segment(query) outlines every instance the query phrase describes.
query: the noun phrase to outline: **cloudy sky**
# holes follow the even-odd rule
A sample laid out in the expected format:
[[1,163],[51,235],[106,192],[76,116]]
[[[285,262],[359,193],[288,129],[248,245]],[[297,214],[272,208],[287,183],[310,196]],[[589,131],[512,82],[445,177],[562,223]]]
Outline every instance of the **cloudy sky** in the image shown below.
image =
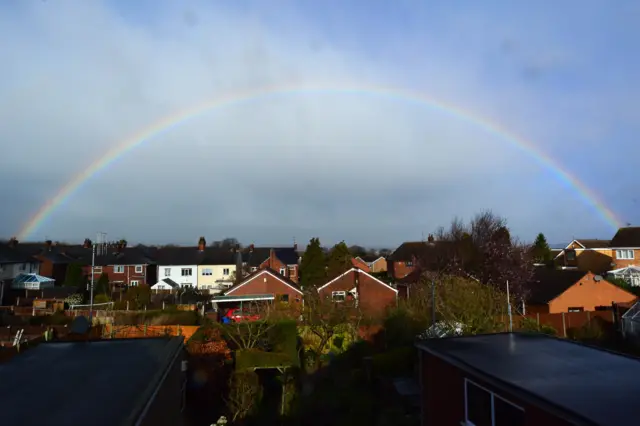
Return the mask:
[[[482,121],[521,137],[584,184],[624,223],[640,224],[639,193],[640,75],[640,8],[635,1],[465,1],[295,1],[167,1],[11,0],[0,2],[0,195],[2,206],[0,236],[20,235],[24,239],[80,240],[101,231],[134,242],[195,243],[201,234],[211,240],[237,236],[243,243],[286,244],[319,236],[326,245],[344,239],[351,244],[393,246],[404,240],[418,239],[457,216],[467,218],[485,208],[505,216],[513,232],[527,241],[543,231],[551,242],[564,242],[574,237],[611,238],[614,226],[552,169],[515,145],[512,138],[489,131]],[[101,157],[145,130],[202,105],[217,103],[218,107],[205,109],[125,152],[70,193],[28,236],[21,232],[32,217],[68,183]],[[449,112],[432,104],[449,104]]]

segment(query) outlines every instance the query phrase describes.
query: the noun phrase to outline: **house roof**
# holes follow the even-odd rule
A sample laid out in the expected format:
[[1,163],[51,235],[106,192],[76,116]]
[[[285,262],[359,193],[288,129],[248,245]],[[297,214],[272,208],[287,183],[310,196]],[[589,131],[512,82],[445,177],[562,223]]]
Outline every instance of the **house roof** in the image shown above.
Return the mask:
[[368,255],[357,256],[361,259],[366,262],[370,262],[368,263],[374,262],[380,259],[385,259],[384,256],[371,254],[366,254]]
[[399,291],[389,284],[379,279],[367,272],[356,267],[353,267],[345,272],[329,281],[317,289],[318,292],[332,284],[348,274],[356,272],[367,276],[376,282],[392,290],[397,293]]
[[164,247],[155,251],[155,257],[156,263],[160,265],[235,265],[235,258],[236,254],[228,249],[212,247],[207,247],[202,251],[198,250],[198,246]]
[[298,264],[300,255],[294,247],[255,247],[252,249],[245,249],[242,260],[252,267],[257,267],[270,257],[270,251],[273,249],[277,258],[284,264],[289,265],[293,265]]
[[[3,425],[40,425],[48,424],[65,425],[89,423],[96,426],[129,425],[135,424],[144,407],[161,381],[163,375],[183,346],[182,337],[164,338],[119,339],[84,342],[64,342],[42,343],[0,365],[0,399],[5,407],[12,407],[3,411]],[[43,384],[64,383],[64,392],[52,392],[50,387]],[[108,403],[96,396],[96,392],[109,396]],[[34,400],[38,409],[34,409]]]
[[412,261],[414,257],[418,257],[425,251],[427,247],[427,243],[421,241],[417,242],[405,242],[400,245],[389,257],[390,260],[394,261]]
[[150,287],[152,288],[158,285],[159,284],[163,284],[168,285],[175,289],[180,287],[179,284],[170,278],[164,278],[160,280],[155,284]]
[[585,276],[587,273],[583,271],[573,270],[561,270],[544,267],[538,267],[534,269],[533,278],[530,286],[529,303],[536,304],[546,304],[564,292]]
[[640,227],[624,227],[619,229],[611,241],[611,247],[617,248],[632,247],[640,247]]
[[[512,394],[519,400],[542,408],[546,411],[565,419],[572,424],[609,426],[638,423],[638,413],[636,401],[640,388],[640,363],[638,359],[580,344],[571,341],[533,333],[501,333],[497,334],[431,339],[415,344],[421,349],[466,372],[473,381],[473,375],[495,388],[506,400]],[[584,403],[595,399],[595,403]]]
[[610,246],[611,240],[593,239],[577,239],[573,241],[575,241],[587,249],[604,248],[606,248]]
[[38,262],[38,260],[34,258],[32,254],[31,254],[18,244],[14,247],[12,247],[7,243],[0,243],[0,264],[17,263],[23,263]]
[[269,274],[294,290],[301,294],[303,293],[299,286],[295,282],[288,278],[269,268],[265,268],[256,271],[247,276],[239,283],[235,284],[224,292],[225,297],[239,288],[247,284],[254,279],[261,275],[265,274]]

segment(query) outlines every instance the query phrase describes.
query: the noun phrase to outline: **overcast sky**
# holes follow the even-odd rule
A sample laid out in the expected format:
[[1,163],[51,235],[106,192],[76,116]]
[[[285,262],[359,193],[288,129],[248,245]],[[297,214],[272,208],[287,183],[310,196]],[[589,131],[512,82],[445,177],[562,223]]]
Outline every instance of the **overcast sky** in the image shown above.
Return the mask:
[[[593,190],[625,222],[640,224],[638,166],[640,123],[640,6],[635,1],[402,1],[164,1],[14,0],[0,2],[0,118],[0,236],[16,235],[31,216],[65,184],[111,148],[163,118],[203,102],[276,87],[382,87],[443,101],[486,118],[534,143]],[[350,244],[390,246],[422,237],[455,216],[466,218],[486,208],[506,217],[513,232],[527,241],[544,231],[550,242],[564,242],[574,237],[611,238],[612,227],[558,176],[501,137],[468,120],[404,99],[344,91],[275,94],[213,109],[138,146],[83,184],[28,237],[32,239],[79,240],[105,230],[110,238],[149,243],[195,243],[201,234],[212,240],[235,236],[244,243],[287,244],[317,236],[328,245],[343,239]]]

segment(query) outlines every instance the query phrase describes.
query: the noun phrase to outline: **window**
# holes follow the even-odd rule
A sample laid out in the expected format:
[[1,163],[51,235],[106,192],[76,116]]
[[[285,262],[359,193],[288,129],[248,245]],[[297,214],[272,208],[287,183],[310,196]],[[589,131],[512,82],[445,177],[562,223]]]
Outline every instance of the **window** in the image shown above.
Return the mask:
[[95,266],[94,269],[94,273],[96,273],[101,274],[102,272],[102,266]]
[[113,268],[114,273],[124,273],[124,269],[125,269],[123,265],[114,265]]
[[332,300],[336,302],[342,302],[345,300],[346,296],[346,292],[344,291],[333,291],[332,294]]
[[406,264],[407,267],[411,267],[413,266],[413,262],[411,261],[407,261]]
[[21,271],[25,271],[27,266],[27,264],[26,263],[22,263],[21,265],[20,263],[19,270]]
[[466,424],[470,426],[524,426],[524,410],[501,397],[474,383],[466,379],[465,382],[465,404]]
[[171,276],[171,268],[164,268],[164,276],[167,277]]
[[623,260],[633,260],[634,258],[634,250],[616,250],[616,259]]
[[568,310],[568,312],[583,312],[584,310],[584,308],[582,307],[569,307]]
[[30,272],[36,272],[38,269],[38,264],[32,263],[34,264],[30,264]]
[[296,275],[296,268],[294,267],[289,267],[289,277],[295,277]]
[[576,259],[576,254],[575,250],[567,250],[565,253],[566,256],[566,260],[571,261],[577,260]]
[[181,271],[181,276],[192,276],[192,268],[182,268]]
[[205,276],[209,276],[213,275],[213,272],[211,268],[204,268],[202,271],[202,275]]
[[143,265],[136,265],[135,268],[135,273],[143,273]]
[[131,280],[130,282],[130,286],[137,286],[139,285],[139,281],[137,280]]
[[282,276],[285,276],[286,272],[285,268],[280,268],[280,270],[279,271]]
[[253,272],[257,271],[257,267],[252,267],[250,268],[251,272]]
[[228,268],[223,268],[223,275],[226,276],[230,275],[230,269]]
[[280,301],[283,302],[289,302],[289,295],[287,294],[282,294],[284,295],[280,295]]

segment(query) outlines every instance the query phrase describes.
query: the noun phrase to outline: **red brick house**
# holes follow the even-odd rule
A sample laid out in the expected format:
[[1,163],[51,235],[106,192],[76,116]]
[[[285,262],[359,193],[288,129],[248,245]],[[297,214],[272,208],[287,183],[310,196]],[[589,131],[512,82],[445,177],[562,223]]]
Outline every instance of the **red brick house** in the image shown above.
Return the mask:
[[296,283],[269,267],[258,270],[246,277],[239,283],[233,286],[224,292],[223,298],[216,298],[223,302],[231,296],[237,297],[247,301],[258,300],[268,300],[288,303],[291,304],[302,304],[303,293]]
[[295,244],[291,247],[277,247],[275,248],[255,247],[252,243],[243,255],[243,261],[247,264],[250,274],[258,270],[268,268],[274,271],[296,283],[299,281],[299,263],[300,257],[297,251],[297,245]]
[[397,280],[404,278],[419,268],[423,271],[437,271],[442,265],[447,263],[450,257],[455,254],[455,246],[448,242],[444,241],[436,241],[431,234],[426,241],[412,242],[406,242],[399,246],[387,259],[387,270],[388,274],[392,279]]
[[351,259],[351,260],[353,267],[357,268],[368,273],[372,272],[371,271],[369,266],[365,261],[358,257],[354,258]]
[[534,272],[534,278],[526,304],[528,313],[553,313],[591,311],[610,309],[613,303],[632,303],[638,299],[635,295],[609,282],[601,276],[577,270],[561,270],[538,267]]
[[499,333],[495,334],[429,339],[418,342],[422,411],[422,426],[476,426],[480,425],[503,426],[549,426],[590,425],[611,426],[637,423],[636,393],[640,391],[640,360],[566,340],[535,333]]
[[366,272],[354,267],[352,268],[317,289],[321,297],[333,300],[334,302],[339,303],[352,299],[363,312],[374,315],[382,315],[389,306],[396,306],[397,302],[398,290],[393,287],[389,284],[378,279]]
[[[110,284],[117,286],[154,285],[157,281],[157,269],[154,261],[149,258],[142,250],[135,248],[120,247],[119,249],[104,254],[96,255],[94,273],[95,280],[99,279],[102,274],[107,274]],[[85,263],[83,267],[84,272],[89,278],[91,275],[91,253],[83,259]]]

